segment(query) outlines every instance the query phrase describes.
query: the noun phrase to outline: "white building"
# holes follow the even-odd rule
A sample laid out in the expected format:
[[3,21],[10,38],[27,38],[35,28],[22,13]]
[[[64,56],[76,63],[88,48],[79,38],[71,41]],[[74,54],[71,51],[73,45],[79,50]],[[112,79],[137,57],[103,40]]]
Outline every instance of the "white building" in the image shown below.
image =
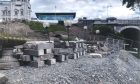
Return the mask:
[[0,0],[0,19],[1,21],[5,21],[20,20],[30,20],[31,18],[31,9],[30,0],[17,0],[3,1]]

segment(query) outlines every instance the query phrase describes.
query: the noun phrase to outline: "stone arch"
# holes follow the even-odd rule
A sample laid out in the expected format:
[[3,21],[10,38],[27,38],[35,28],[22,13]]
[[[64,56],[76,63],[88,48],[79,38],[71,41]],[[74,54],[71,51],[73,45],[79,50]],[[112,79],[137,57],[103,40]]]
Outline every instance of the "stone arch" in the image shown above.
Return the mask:
[[140,31],[140,27],[138,26],[125,26],[119,29],[121,30],[117,31],[120,33],[124,30],[127,29],[132,28],[136,29]]

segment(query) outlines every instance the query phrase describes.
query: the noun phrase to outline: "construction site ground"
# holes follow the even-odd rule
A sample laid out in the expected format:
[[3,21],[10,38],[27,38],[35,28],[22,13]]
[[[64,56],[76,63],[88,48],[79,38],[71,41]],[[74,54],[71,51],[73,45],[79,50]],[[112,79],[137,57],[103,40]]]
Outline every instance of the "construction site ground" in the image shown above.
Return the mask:
[[19,67],[14,69],[8,70],[1,70],[0,73],[5,74],[8,79],[10,84],[140,84],[140,60],[128,53],[127,51],[122,50],[119,52],[117,52],[105,57],[101,58],[94,58],[90,56],[83,56],[78,59],[74,60],[71,59],[67,61],[53,65],[50,66],[46,65],[46,66],[41,68],[25,67]]

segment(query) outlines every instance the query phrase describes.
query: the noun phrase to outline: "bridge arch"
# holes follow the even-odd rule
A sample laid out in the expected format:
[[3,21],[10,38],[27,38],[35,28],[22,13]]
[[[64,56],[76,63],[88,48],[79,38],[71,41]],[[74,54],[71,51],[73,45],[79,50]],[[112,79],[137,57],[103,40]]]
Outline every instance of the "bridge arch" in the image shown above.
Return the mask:
[[126,37],[125,41],[126,43],[132,45],[128,47],[133,47],[137,48],[139,46],[140,36],[140,27],[138,26],[124,26],[123,28],[122,26],[120,30],[119,28],[119,32],[125,39]]
[[121,30],[118,31],[120,34],[123,30],[132,28],[136,29],[140,31],[140,27],[138,26],[125,26],[119,29]]

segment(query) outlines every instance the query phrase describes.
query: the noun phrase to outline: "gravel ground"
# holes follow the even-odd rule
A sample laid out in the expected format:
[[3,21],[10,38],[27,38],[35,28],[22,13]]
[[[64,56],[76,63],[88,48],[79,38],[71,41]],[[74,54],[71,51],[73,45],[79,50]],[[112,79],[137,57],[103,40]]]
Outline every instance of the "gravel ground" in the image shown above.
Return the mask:
[[125,51],[121,51],[118,53],[116,53],[106,57],[102,58],[93,58],[89,56],[84,56],[76,60],[69,60],[65,62],[61,63],[57,63],[56,65],[47,66],[40,68],[24,67],[20,67],[15,69],[9,70],[3,71],[5,70],[0,71],[0,73],[2,73],[6,75],[9,79],[10,84],[140,84],[140,60],[139,60],[130,54]]

